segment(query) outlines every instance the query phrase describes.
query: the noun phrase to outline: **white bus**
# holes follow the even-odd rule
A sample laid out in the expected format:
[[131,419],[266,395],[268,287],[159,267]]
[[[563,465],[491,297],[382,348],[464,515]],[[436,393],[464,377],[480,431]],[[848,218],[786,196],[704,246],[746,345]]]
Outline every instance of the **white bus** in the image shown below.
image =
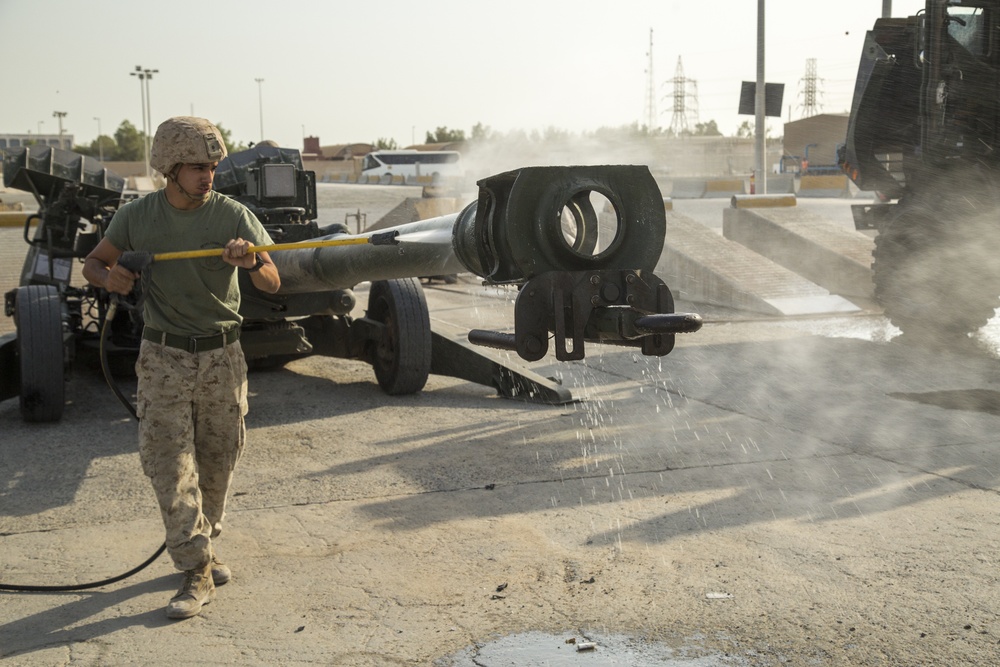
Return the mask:
[[362,163],[361,176],[401,176],[405,178],[427,177],[434,179],[460,177],[464,175],[464,169],[459,151],[421,151],[409,149],[407,150],[381,150],[372,152],[366,155]]

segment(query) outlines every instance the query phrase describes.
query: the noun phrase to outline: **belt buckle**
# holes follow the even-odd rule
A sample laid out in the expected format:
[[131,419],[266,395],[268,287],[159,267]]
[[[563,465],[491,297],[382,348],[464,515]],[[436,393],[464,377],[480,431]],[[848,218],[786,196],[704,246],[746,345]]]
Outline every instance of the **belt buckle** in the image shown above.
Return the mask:
[[193,336],[188,338],[188,351],[192,353],[199,353],[199,342],[203,342],[207,344],[215,342],[217,340],[219,344],[206,349],[216,349],[226,347],[228,343],[227,338],[230,332],[225,331],[215,334],[200,336]]
[[199,337],[193,336],[189,337],[188,342],[188,352],[196,354],[198,353],[199,341],[208,342],[222,334],[213,334]]

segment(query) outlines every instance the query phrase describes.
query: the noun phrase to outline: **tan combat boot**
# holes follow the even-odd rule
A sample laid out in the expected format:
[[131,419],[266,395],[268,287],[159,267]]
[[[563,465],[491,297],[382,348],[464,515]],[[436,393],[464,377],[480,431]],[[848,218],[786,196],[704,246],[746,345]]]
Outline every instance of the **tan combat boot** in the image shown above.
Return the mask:
[[215,586],[220,586],[225,584],[231,580],[231,570],[227,565],[219,560],[217,556],[213,553],[211,563],[211,576]]
[[215,596],[215,588],[212,578],[212,565],[210,561],[205,566],[184,572],[184,583],[178,592],[171,600],[166,611],[168,618],[175,619],[181,619],[193,617],[199,613],[204,605],[212,601]]

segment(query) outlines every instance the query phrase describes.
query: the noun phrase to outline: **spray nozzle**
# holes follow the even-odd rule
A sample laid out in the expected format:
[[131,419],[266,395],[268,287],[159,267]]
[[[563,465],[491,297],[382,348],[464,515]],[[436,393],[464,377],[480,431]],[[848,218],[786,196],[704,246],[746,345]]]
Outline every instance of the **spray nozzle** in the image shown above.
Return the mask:
[[127,269],[136,273],[140,273],[151,265],[154,260],[154,256],[151,252],[137,251],[125,251],[119,257],[117,263]]
[[394,230],[392,231],[383,232],[374,234],[369,238],[369,243],[373,245],[397,245],[400,243],[397,239],[399,232]]

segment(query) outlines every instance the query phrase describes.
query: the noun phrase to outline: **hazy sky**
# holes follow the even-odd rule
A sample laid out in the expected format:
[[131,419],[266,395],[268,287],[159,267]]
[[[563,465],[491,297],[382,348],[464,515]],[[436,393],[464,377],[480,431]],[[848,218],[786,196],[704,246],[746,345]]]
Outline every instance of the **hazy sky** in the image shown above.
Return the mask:
[[[499,131],[560,128],[576,132],[646,121],[650,29],[653,33],[653,70],[659,126],[671,126],[675,71],[680,57],[685,77],[697,83],[697,98],[688,96],[689,120],[713,121],[729,136],[747,116],[737,116],[740,82],[756,80],[757,0],[503,0],[487,2],[472,0],[160,0],[0,0],[0,61],[3,65],[0,132],[58,132],[54,111],[66,112],[62,127],[83,145],[102,132],[110,135],[124,119],[142,129],[141,80],[129,74],[138,66],[159,70],[148,83],[153,127],[170,115],[201,115],[230,129],[234,141],[259,141],[262,114],[265,137],[298,148],[304,135],[317,135],[324,145],[390,138],[402,145],[423,141],[426,132],[442,126],[469,132],[477,122]],[[766,81],[786,84],[782,120],[801,118],[807,59],[816,59],[821,112],[848,111],[864,35],[882,11],[883,0],[766,0]],[[908,16],[923,6],[923,0],[893,0],[893,16]]]

